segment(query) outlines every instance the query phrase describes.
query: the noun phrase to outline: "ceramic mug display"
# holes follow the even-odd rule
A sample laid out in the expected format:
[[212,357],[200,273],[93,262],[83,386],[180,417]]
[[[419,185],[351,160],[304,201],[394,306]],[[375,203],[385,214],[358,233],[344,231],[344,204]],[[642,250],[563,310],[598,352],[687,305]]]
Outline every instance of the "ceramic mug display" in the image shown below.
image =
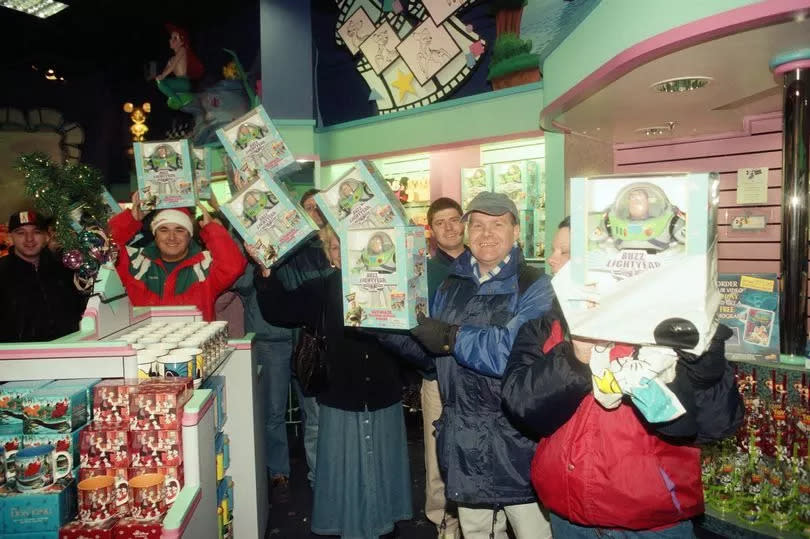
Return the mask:
[[157,358],[157,364],[158,374],[165,377],[180,377],[195,378],[196,370],[196,360],[189,354],[179,354],[175,351],[168,355]]
[[106,475],[89,478],[79,482],[77,487],[78,491],[78,503],[79,519],[86,524],[93,525],[100,525],[105,523],[117,514],[116,499],[115,478]]
[[164,482],[165,479],[163,474],[155,473],[150,473],[135,477],[129,481],[130,514],[133,518],[143,521],[153,521],[157,520],[167,511],[166,490]]
[[[16,490],[20,492],[39,490],[50,486],[57,480],[70,474],[73,467],[71,453],[64,451],[55,451],[53,447],[49,445],[35,446],[18,450],[15,456],[14,471]],[[56,465],[58,457],[67,458],[68,466],[60,472]]]

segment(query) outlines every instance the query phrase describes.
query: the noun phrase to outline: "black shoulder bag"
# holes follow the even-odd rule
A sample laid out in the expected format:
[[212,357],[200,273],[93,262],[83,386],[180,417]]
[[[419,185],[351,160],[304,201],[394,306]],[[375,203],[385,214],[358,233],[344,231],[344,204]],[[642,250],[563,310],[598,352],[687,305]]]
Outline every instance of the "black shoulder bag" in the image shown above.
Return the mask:
[[328,375],[325,355],[326,351],[326,339],[324,332],[326,321],[326,301],[328,301],[325,282],[324,281],[321,310],[321,323],[320,328],[314,328],[304,327],[292,359],[292,369],[298,379],[303,394],[308,397],[314,396],[324,391],[328,384]]

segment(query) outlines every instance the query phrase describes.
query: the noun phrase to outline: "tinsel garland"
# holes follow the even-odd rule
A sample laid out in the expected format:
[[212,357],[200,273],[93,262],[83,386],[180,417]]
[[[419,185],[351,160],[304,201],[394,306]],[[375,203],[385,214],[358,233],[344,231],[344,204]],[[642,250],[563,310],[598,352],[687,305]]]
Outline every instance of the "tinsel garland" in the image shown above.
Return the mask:
[[65,165],[54,163],[45,153],[35,152],[20,155],[17,159],[15,168],[24,175],[26,195],[32,199],[37,211],[53,218],[54,233],[57,240],[64,250],[77,249],[80,245],[77,234],[71,226],[71,211],[81,207],[76,213],[81,216],[80,227],[96,226],[105,229],[109,215],[109,210],[102,200],[103,181],[100,171],[87,165],[70,163]]

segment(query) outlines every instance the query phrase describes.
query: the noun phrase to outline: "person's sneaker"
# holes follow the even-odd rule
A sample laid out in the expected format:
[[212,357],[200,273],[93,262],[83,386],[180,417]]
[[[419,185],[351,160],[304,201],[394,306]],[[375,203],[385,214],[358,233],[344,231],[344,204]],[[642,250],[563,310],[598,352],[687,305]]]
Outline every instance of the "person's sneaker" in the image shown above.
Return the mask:
[[290,493],[289,484],[289,479],[285,476],[280,475],[272,477],[271,481],[271,503],[276,504],[285,504],[289,502]]

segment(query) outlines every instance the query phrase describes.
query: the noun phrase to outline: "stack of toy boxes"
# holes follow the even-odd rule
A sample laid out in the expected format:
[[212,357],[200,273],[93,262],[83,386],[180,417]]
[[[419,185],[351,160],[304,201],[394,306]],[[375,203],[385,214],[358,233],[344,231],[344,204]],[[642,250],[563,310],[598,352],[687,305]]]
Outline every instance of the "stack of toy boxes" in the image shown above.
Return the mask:
[[196,203],[196,195],[194,187],[194,175],[190,149],[188,140],[137,142],[133,144],[140,199],[140,205],[143,210],[184,207],[193,207]]
[[423,227],[407,225],[408,221],[403,207],[377,169],[368,161],[358,161],[353,167],[329,187],[315,196],[315,201],[341,239],[341,265],[344,301],[344,321],[345,325],[375,328],[408,329],[416,326],[418,313],[428,314],[425,231]]
[[227,126],[218,130],[217,134],[232,161],[239,172],[239,178],[235,179],[237,190],[231,199],[221,205],[221,210],[247,244],[253,245],[263,265],[269,268],[278,263],[299,244],[315,234],[318,229],[316,224],[275,178],[290,170],[295,163],[294,158],[263,108],[259,106]]
[[530,183],[535,187],[535,201],[533,205],[533,211],[532,222],[534,240],[533,253],[533,257],[545,257],[545,251],[546,209],[545,210],[546,188],[545,164],[543,159],[527,160],[527,172],[530,179]]
[[493,190],[492,169],[492,165],[481,165],[483,166],[472,168],[465,168],[461,169],[461,206],[465,211],[472,199],[481,192],[489,192]]
[[[716,228],[717,180],[715,174],[664,174],[651,176],[577,178],[571,179],[571,260],[555,278],[554,287],[573,335],[602,340],[635,344],[661,344],[699,351],[707,344],[720,300],[717,288]],[[686,321],[677,328],[671,324],[676,318]]]

